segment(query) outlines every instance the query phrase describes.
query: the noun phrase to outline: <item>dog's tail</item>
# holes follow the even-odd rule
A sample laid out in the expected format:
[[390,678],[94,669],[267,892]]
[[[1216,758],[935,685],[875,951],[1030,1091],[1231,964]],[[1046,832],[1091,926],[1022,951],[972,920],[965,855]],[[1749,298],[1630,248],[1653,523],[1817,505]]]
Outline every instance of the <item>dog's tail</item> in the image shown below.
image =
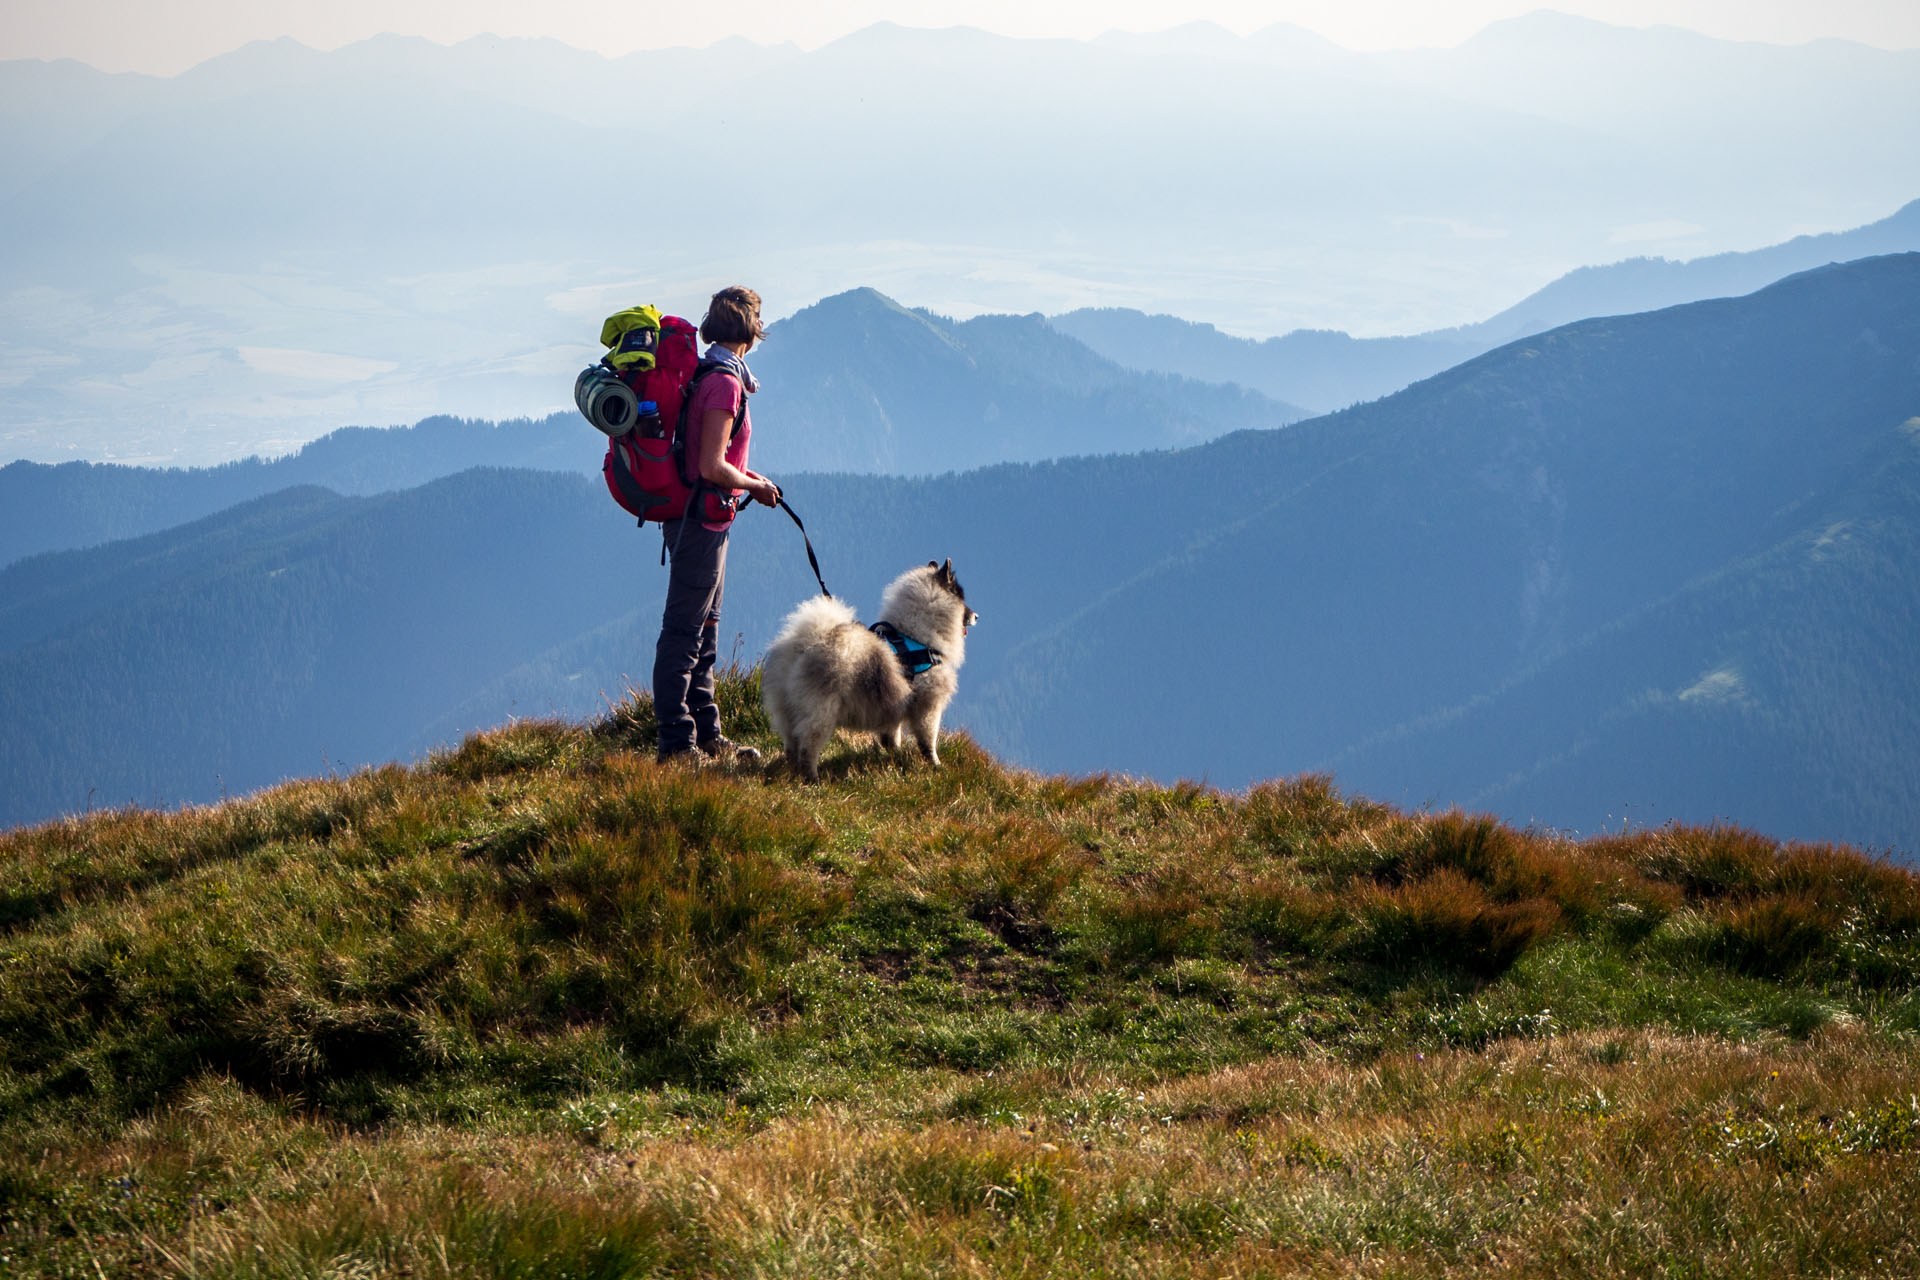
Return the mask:
[[775,645],[812,638],[836,626],[856,623],[856,616],[852,607],[841,600],[826,596],[816,596],[800,604],[788,615],[776,640]]

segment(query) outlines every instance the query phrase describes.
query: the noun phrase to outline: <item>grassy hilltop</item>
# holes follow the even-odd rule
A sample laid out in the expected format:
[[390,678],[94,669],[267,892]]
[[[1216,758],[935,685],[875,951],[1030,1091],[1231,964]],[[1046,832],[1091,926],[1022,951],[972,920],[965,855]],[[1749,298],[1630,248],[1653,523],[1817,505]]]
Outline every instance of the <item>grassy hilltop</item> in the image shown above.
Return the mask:
[[[0,1275],[596,1276],[1914,1275],[1920,1260],[1920,880],[1841,847],[1779,845],[1744,830],[1671,827],[1579,841],[1462,814],[1397,812],[1301,777],[1245,792],[1018,773],[958,737],[938,772],[844,743],[811,788],[777,770],[659,768],[650,759],[650,708],[639,698],[596,726],[523,721],[416,765],[295,783],[178,815],[126,810],[0,835]],[[726,681],[730,730],[769,746],[751,674]]]

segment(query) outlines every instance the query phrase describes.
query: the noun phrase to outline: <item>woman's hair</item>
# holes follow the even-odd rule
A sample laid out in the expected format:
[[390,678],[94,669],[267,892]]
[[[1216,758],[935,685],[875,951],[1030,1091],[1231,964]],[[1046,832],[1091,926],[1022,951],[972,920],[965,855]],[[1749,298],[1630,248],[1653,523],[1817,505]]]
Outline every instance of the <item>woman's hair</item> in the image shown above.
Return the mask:
[[699,329],[699,337],[707,343],[743,343],[750,346],[764,336],[764,328],[760,319],[761,298],[753,291],[739,285],[720,290],[713,296]]

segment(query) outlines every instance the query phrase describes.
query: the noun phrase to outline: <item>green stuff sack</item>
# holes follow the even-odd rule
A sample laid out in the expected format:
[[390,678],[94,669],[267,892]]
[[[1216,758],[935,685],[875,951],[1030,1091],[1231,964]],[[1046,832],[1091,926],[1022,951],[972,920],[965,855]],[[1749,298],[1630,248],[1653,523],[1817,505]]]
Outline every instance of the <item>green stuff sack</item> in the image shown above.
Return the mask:
[[657,307],[648,305],[623,310],[607,318],[603,325],[599,341],[610,350],[604,361],[615,370],[625,372],[645,372],[655,368],[661,330],[661,314]]

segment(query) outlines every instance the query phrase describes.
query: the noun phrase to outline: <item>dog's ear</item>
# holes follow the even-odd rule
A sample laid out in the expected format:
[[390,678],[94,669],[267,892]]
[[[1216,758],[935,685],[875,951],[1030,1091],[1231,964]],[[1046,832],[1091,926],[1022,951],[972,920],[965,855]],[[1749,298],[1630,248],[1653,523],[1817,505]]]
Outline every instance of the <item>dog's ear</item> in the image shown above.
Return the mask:
[[960,585],[953,571],[950,557],[939,569],[936,574],[936,582],[941,588],[960,601],[964,602],[964,591]]
[[935,561],[929,560],[927,567],[930,569],[938,569],[939,565]]

